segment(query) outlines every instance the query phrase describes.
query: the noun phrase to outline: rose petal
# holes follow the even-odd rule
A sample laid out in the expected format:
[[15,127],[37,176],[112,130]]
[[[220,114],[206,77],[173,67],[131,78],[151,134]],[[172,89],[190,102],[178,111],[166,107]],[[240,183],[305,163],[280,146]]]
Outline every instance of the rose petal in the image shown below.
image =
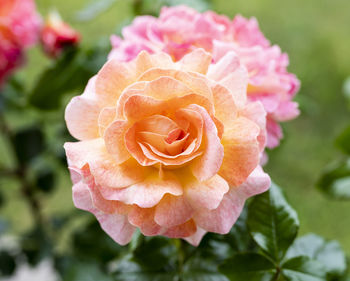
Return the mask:
[[173,68],[174,64],[170,56],[165,53],[160,52],[155,54],[150,55],[149,53],[145,51],[141,51],[138,55],[134,62],[135,64],[135,69],[137,72],[137,76],[139,76],[145,72],[149,69],[157,67],[166,68]]
[[104,133],[107,127],[115,120],[116,114],[116,108],[114,107],[106,107],[102,109],[99,115],[98,120],[99,132],[100,136],[104,136]]
[[95,208],[92,203],[91,198],[90,192],[87,186],[83,182],[79,182],[73,186],[73,200],[76,207],[90,212],[94,214],[98,220],[103,230],[113,239],[119,244],[124,245],[130,242],[135,228],[128,221],[126,215],[116,214],[106,214]]
[[190,94],[185,96],[179,97],[175,97],[168,100],[163,101],[157,100],[151,97],[136,94],[129,97],[125,102],[123,111],[125,117],[129,120],[137,121],[153,115],[166,114],[170,114],[175,111],[179,109],[184,108],[191,104],[197,104],[203,107],[207,110],[209,114],[214,114],[214,108],[211,102],[206,98],[200,95],[194,94]]
[[258,137],[258,141],[260,145],[260,150],[263,151],[265,147],[266,143],[267,134],[266,133],[266,114],[265,110],[263,106],[260,102],[250,102],[241,112],[240,110],[240,115],[246,117],[256,123],[260,128],[260,132]]
[[141,208],[136,205],[134,205],[128,215],[128,219],[131,224],[135,226],[139,227],[142,233],[147,236],[151,236],[159,234],[162,232],[162,227],[155,222],[154,219],[154,213],[155,209],[153,208]]
[[131,95],[143,95],[144,90],[148,82],[142,82],[144,81],[141,82],[136,82],[132,84],[123,91],[118,99],[116,109],[117,107],[117,113],[116,118],[119,119],[125,119],[124,113],[124,109],[125,103]]
[[289,101],[285,101],[280,103],[277,109],[273,114],[273,115],[277,121],[281,122],[282,121],[288,121],[293,119],[297,117],[300,113],[299,109],[297,108],[299,107],[298,103]]
[[186,55],[179,61],[180,69],[184,71],[188,71],[197,72],[202,74],[206,74],[207,72],[212,59],[210,53],[207,52],[203,49],[199,48]]
[[243,194],[248,198],[255,195],[262,193],[268,190],[271,185],[271,180],[268,174],[265,173],[261,167],[262,166],[257,166],[247,179],[239,188],[241,193]]
[[247,93],[248,75],[247,71],[244,66],[240,66],[233,72],[227,75],[226,77],[219,81],[219,84],[225,87],[230,91],[233,96],[235,103],[238,107],[242,107],[246,104],[247,100]]
[[212,88],[214,102],[215,110],[215,117],[222,122],[224,127],[226,126],[230,126],[231,122],[236,119],[237,115],[237,109],[232,94],[224,87],[218,84],[215,84]]
[[232,187],[224,197],[221,203],[217,209],[209,211],[203,210],[196,212],[194,216],[195,222],[202,228],[208,231],[224,234],[228,233],[239,216],[244,205],[246,199],[252,196],[266,191],[269,187],[271,182],[269,176],[263,172],[259,165],[249,176],[244,184],[238,187]]
[[198,158],[192,165],[192,171],[195,177],[200,181],[204,181],[210,178],[216,174],[219,170],[223,160],[224,156],[224,150],[222,145],[218,136],[218,132],[214,123],[205,109],[197,105],[191,105],[189,108],[201,114],[202,118],[204,122],[204,128],[205,146],[202,157]]
[[116,201],[109,201],[102,197],[98,187],[97,187],[91,174],[88,165],[85,165],[82,170],[71,168],[70,167],[70,171],[75,170],[75,173],[80,173],[81,177],[81,179],[83,179],[84,184],[86,184],[90,191],[91,197],[92,202],[94,206],[95,207],[104,213],[109,214],[115,213],[119,213],[117,209],[121,209],[121,204],[123,204]]
[[193,210],[189,204],[183,196],[178,196],[166,195],[160,202],[156,207],[154,219],[156,223],[162,226],[167,227],[171,227],[179,225],[184,223],[190,219],[193,213]]
[[95,140],[82,141],[74,143],[65,143],[64,148],[65,148],[69,165],[81,169],[85,164],[89,164],[91,172],[97,184],[104,186],[119,188],[128,186],[144,180],[147,169],[140,169],[135,160],[129,160],[120,165],[116,164],[112,156],[107,153],[103,139],[93,139]]
[[239,58],[235,52],[231,51],[227,53],[215,64],[211,64],[208,71],[208,77],[216,81],[220,81],[225,78],[230,74],[233,73],[239,68],[240,64]]
[[126,63],[122,63],[115,59],[111,59],[104,65],[97,75],[96,82],[96,95],[101,103],[102,103],[106,106],[115,106],[118,99],[123,90],[129,85],[136,79],[134,74],[130,68]]
[[205,78],[197,73],[187,73],[182,71],[171,69],[158,68],[154,68],[149,70],[139,77],[139,81],[152,81],[164,76],[172,78],[179,81],[183,83],[190,89],[197,94],[205,97],[212,102],[212,94],[209,86]]
[[130,158],[131,156],[126,147],[124,137],[127,130],[128,130],[130,125],[126,121],[116,120],[107,128],[104,135],[104,139],[107,151],[110,155],[112,155],[116,162],[116,164],[120,164],[124,162]]
[[184,164],[188,162],[201,155],[202,153],[201,151],[193,152],[195,147],[195,139],[187,148],[185,151],[175,156],[163,154],[155,148],[149,144],[145,143],[138,143],[145,157],[150,161],[154,160],[157,163],[161,163],[166,166],[170,166],[172,165],[179,166]]
[[205,234],[208,233],[205,230],[197,226],[197,231],[192,235],[188,237],[184,238],[184,239],[192,245],[196,247],[200,244],[200,242]]
[[227,234],[230,230],[238,218],[242,210],[244,205],[245,199],[235,188],[231,188],[229,192],[225,195],[221,203],[217,209],[211,210],[203,210],[199,211],[194,214],[194,219],[198,226],[209,232],[213,232],[223,234]]
[[208,180],[203,182],[195,181],[190,183],[185,186],[185,194],[186,198],[191,205],[193,209],[197,210],[198,209],[206,209],[211,210],[217,208],[221,202],[225,193],[227,193],[229,189],[229,185],[223,178],[218,175],[214,175],[213,177]]
[[219,173],[229,184],[231,186],[237,186],[243,183],[252,171],[255,169],[259,162],[259,145],[257,138],[260,132],[260,128],[255,123],[244,117],[238,117],[233,123],[230,129],[225,132],[222,141],[224,148],[224,158]]
[[99,130],[97,121],[101,109],[94,100],[89,99],[79,96],[72,99],[66,108],[65,113],[65,118],[68,130],[72,136],[79,140],[84,140],[96,138],[99,136]]
[[156,164],[157,162],[156,160],[147,158],[144,154],[144,153],[139,144],[137,141],[136,136],[137,131],[135,126],[133,126],[126,132],[125,137],[125,141],[127,149],[129,152],[138,163],[142,166],[150,166]]
[[280,141],[283,137],[283,134],[281,126],[274,120],[268,115],[267,119],[266,120],[267,136],[267,142],[266,146],[271,149],[274,148],[279,145]]
[[165,173],[163,178],[159,178],[155,176],[149,177],[142,182],[132,185],[129,187],[121,189],[116,189],[101,187],[101,192],[103,197],[109,200],[117,200],[122,202],[125,204],[135,204],[143,208],[149,208],[154,206],[159,203],[165,194],[170,194],[178,196],[183,194],[182,187],[179,181],[175,177],[170,175],[169,173]]
[[165,77],[160,77],[152,81],[151,81],[146,85],[145,92],[146,95],[160,100],[165,100],[170,99],[176,97],[181,97],[193,93],[193,91],[183,83],[173,78],[164,76]]
[[197,230],[195,222],[192,219],[188,221],[181,225],[176,226],[169,228],[164,232],[161,234],[170,238],[181,238],[188,237],[194,234],[196,231]]

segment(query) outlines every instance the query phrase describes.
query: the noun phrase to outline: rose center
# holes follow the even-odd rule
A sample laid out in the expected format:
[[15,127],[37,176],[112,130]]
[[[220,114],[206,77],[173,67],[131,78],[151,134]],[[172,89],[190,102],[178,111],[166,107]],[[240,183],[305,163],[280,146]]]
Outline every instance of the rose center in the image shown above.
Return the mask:
[[168,144],[171,144],[176,141],[182,140],[186,135],[186,134],[182,129],[178,128],[169,132],[165,140]]

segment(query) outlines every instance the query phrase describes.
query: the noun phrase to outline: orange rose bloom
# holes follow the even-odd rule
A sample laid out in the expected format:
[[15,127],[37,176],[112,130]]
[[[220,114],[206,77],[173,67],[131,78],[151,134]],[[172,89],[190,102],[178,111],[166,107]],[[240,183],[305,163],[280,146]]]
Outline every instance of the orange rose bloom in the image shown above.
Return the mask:
[[183,238],[197,246],[205,232],[227,233],[238,217],[247,198],[264,191],[270,186],[270,180],[258,164],[264,147],[266,135],[265,126],[266,113],[259,102],[247,103],[246,91],[248,82],[247,72],[234,53],[230,52],[215,64],[211,64],[211,55],[199,48],[175,63],[168,54],[162,53],[151,55],[143,51],[132,61],[123,63],[113,59],[107,62],[96,76],[91,79],[83,95],[73,98],[67,107],[65,117],[69,131],[79,142],[64,144],[73,181],[73,197],[76,207],[92,212],[96,216],[104,230],[116,241],[121,244],[128,243],[136,226],[145,235],[160,235]]

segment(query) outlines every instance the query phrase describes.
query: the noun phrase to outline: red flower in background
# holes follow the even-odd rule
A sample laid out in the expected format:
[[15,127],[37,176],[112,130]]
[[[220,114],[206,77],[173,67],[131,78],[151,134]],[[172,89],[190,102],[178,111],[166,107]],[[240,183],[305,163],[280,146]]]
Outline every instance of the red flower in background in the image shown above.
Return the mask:
[[34,44],[37,40],[39,32],[41,20],[39,15],[36,10],[35,3],[33,0],[0,0],[0,86],[6,78],[13,72],[13,70],[23,62],[24,53],[24,49]]
[[78,44],[80,40],[80,34],[61,19],[60,15],[56,12],[51,12],[49,15],[41,33],[41,40],[45,53],[51,57],[55,58],[59,56],[65,47],[72,46]]

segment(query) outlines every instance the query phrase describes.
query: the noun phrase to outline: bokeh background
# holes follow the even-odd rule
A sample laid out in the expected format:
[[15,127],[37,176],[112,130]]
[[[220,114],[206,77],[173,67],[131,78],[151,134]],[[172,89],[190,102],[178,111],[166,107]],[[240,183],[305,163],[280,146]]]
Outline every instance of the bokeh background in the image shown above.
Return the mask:
[[[343,85],[350,72],[350,0],[296,0],[292,1],[270,0],[212,0],[211,8],[217,12],[225,14],[231,18],[238,13],[246,17],[256,16],[262,30],[270,41],[281,46],[282,50],[288,53],[290,58],[290,72],[296,73],[303,84],[297,98],[302,112],[299,118],[283,125],[285,137],[280,147],[269,153],[270,159],[266,169],[274,181],[283,188],[291,205],[297,210],[301,224],[301,234],[312,232],[318,233],[326,238],[339,240],[348,255],[350,251],[350,201],[333,201],[326,198],[315,188],[315,184],[325,166],[335,160],[341,153],[334,147],[334,139],[349,122],[350,111],[343,94]],[[128,0],[120,0],[91,21],[81,21],[82,17],[89,17],[88,11],[79,14],[89,1],[85,0],[36,0],[38,8],[43,16],[52,8],[57,9],[65,20],[82,34],[82,45],[90,45],[119,31],[122,26],[131,21],[133,13]],[[0,215],[10,221],[13,233],[22,233],[30,229],[33,222],[27,204],[19,198],[17,184],[9,180],[0,178],[1,188],[8,203],[0,211]],[[43,211],[47,214],[67,214],[73,207],[71,196],[71,184],[67,171],[60,165],[56,169],[59,176],[56,190],[49,196],[43,197]],[[27,65],[18,74],[28,88],[32,87],[43,68],[52,62],[41,54],[40,46],[29,51]],[[11,163],[13,156],[8,153],[7,145],[2,137],[0,137],[0,162]],[[31,120],[22,120],[20,116],[12,116],[14,124],[20,125]],[[157,9],[158,1],[154,0],[147,4],[151,13]]]

